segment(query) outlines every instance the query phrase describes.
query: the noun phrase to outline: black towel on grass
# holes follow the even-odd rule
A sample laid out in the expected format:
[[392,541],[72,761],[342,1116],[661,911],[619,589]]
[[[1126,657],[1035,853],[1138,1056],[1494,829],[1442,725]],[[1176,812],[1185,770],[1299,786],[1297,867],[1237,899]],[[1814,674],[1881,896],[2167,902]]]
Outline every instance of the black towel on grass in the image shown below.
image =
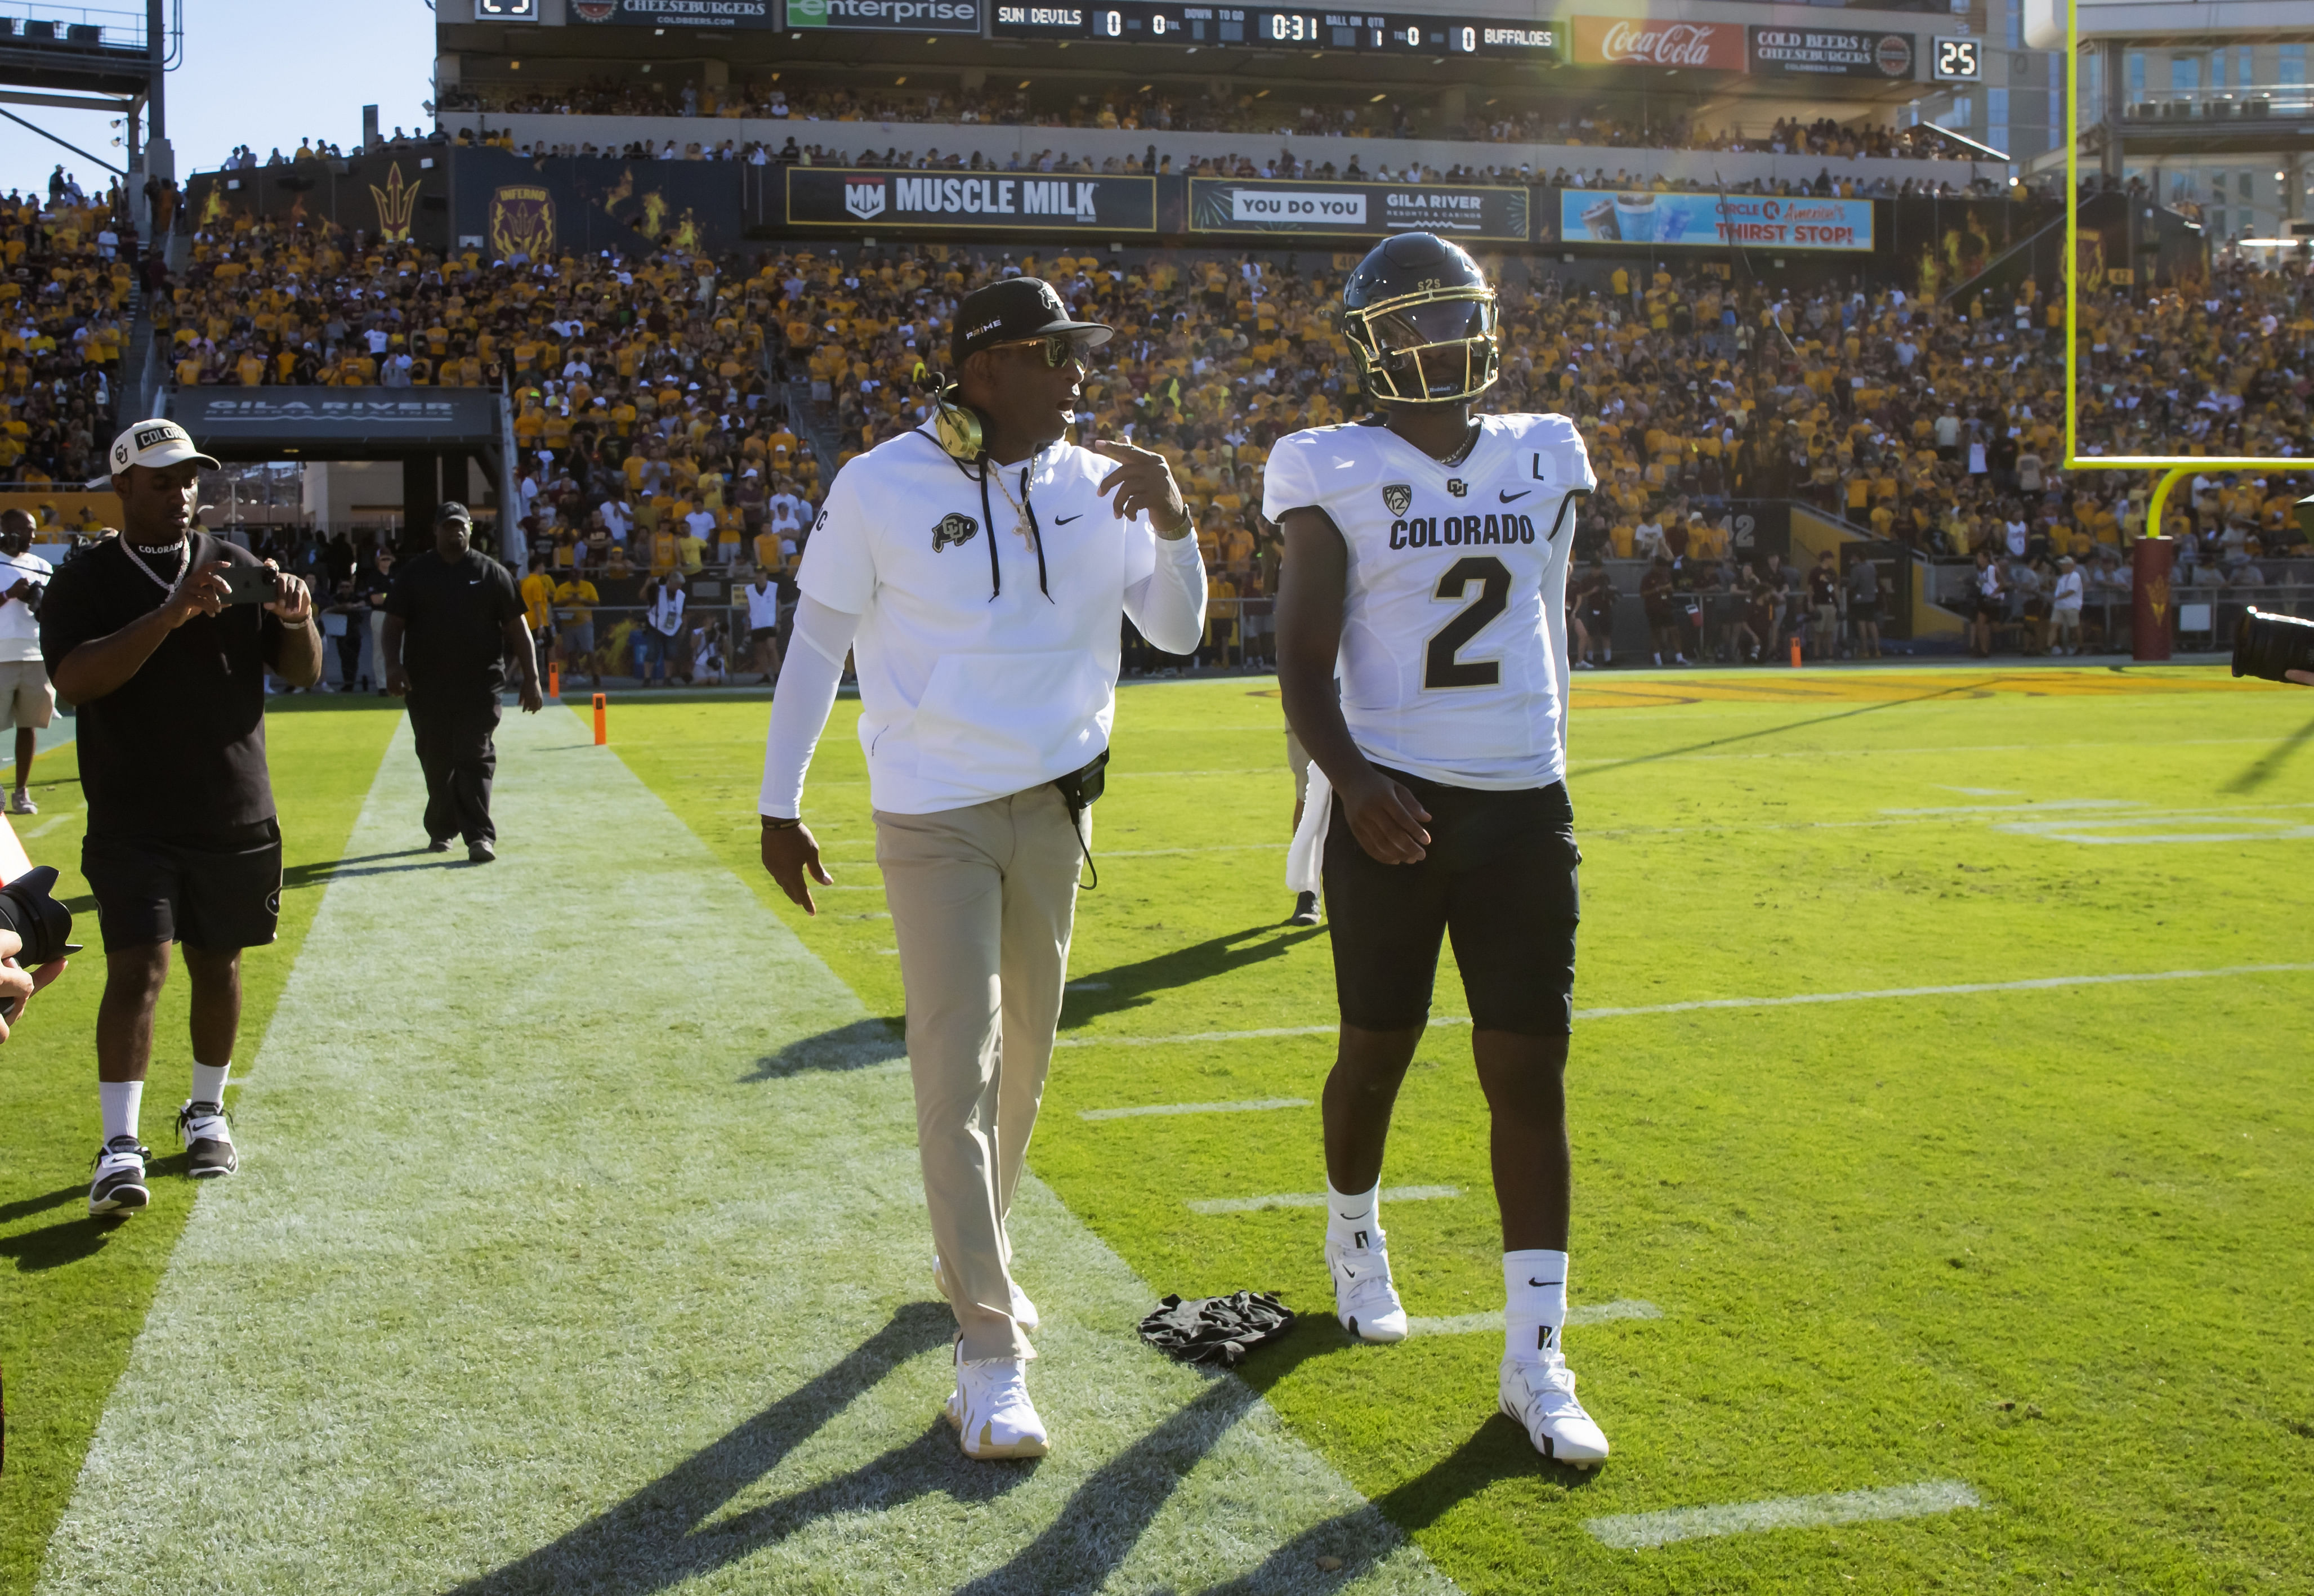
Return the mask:
[[1281,1337],[1290,1330],[1296,1318],[1273,1293],[1240,1292],[1228,1296],[1185,1301],[1176,1295],[1166,1296],[1158,1310],[1144,1318],[1140,1327],[1141,1338],[1179,1361],[1235,1368],[1251,1350]]

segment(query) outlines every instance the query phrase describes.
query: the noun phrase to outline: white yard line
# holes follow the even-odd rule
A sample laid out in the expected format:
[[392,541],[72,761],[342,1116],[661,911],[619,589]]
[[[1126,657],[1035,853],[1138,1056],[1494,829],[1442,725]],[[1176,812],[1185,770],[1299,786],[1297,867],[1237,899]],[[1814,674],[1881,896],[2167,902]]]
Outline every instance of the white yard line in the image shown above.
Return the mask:
[[[1709,1010],[1786,1007],[1886,1000],[2038,991],[2070,987],[2153,983],[2314,971],[2314,963],[2276,963],[2202,969],[2055,976],[2009,981],[1774,996],[1685,1001],[1661,1004],[1576,1010],[1574,1018],[1589,1020]],[[1338,1032],[1338,1023],[1147,1036],[1101,1036],[1063,1038],[1058,1046],[1146,1046],[1329,1035]],[[1470,1025],[1468,1016],[1432,1016],[1427,1023],[1432,1027]]]
[[[1276,1195],[1240,1198],[1190,1200],[1186,1205],[1193,1212],[1207,1216],[1285,1208],[1324,1208],[1329,1201],[1323,1193]],[[1462,1195],[1462,1188],[1451,1186],[1417,1186],[1381,1189],[1378,1200],[1388,1203],[1456,1198]]]
[[1983,1505],[1974,1490],[1956,1481],[1936,1480],[1904,1486],[1825,1495],[1803,1495],[1596,1518],[1585,1521],[1585,1529],[1603,1544],[1622,1549],[1643,1549],[1689,1539],[1770,1530],[1930,1516]]
[[[1412,1317],[1409,1320],[1409,1334],[1418,1336],[1455,1335],[1503,1332],[1505,1326],[1503,1311],[1497,1311],[1435,1318]],[[1600,1304],[1570,1306],[1566,1319],[1567,1327],[1574,1327],[1627,1319],[1657,1319],[1665,1316],[1654,1304],[1637,1300],[1618,1300]]]
[[1259,1111],[1311,1107],[1311,1100],[1298,1098],[1279,1098],[1245,1101],[1126,1107],[1080,1111],[1080,1118],[1088,1121],[1100,1121],[1139,1116],[1157,1116]]

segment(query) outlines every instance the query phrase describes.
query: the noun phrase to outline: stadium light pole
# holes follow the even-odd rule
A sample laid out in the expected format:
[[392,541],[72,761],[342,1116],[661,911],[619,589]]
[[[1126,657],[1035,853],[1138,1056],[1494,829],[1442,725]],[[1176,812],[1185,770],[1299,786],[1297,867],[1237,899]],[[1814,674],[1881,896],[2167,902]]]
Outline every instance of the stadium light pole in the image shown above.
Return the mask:
[[[2295,472],[2314,470],[2314,459],[2301,457],[2214,457],[2168,455],[2080,455],[2078,447],[2078,331],[2080,79],[2079,0],[2057,0],[2066,10],[2066,166],[2064,281],[2064,470],[2147,471],[2158,473],[2149,502],[2146,525],[2139,543],[2156,546],[2132,552],[2133,610],[2141,622],[2149,615],[2165,629],[2158,653],[2143,625],[2133,626],[2133,655],[2139,659],[2167,659],[2170,546],[2162,533],[2164,512],[2173,487],[2189,474],[2211,471],[2280,470]],[[2107,138],[2119,137],[2118,128],[2108,122]]]

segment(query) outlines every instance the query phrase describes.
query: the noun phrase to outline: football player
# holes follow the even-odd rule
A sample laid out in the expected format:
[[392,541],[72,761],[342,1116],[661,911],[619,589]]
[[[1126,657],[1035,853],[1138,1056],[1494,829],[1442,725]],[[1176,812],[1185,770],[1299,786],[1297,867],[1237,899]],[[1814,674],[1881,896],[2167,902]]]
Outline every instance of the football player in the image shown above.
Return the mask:
[[1491,1113],[1491,1159],[1503,1234],[1506,1334],[1498,1402],[1546,1457],[1583,1468],[1603,1462],[1609,1445],[1578,1400],[1559,1343],[1566,1317],[1570,1172],[1562,1082],[1571,1023],[1579,856],[1564,774],[1568,648],[1564,598],[1577,503],[1596,483],[1576,425],[1559,414],[1472,414],[1498,372],[1497,295],[1464,250],[1429,234],[1394,236],[1367,255],[1344,285],[1341,318],[1376,412],[1356,423],[1302,430],[1277,442],[1267,463],[1264,513],[1283,525],[1286,546],[1278,609],[1279,672],[1286,716],[1316,766],[1295,858],[1321,868],[1341,1017],[1338,1058],[1322,1095],[1329,1206],[1325,1250],[1342,1324],[1365,1341],[1396,1342],[1408,1334],[1378,1213],[1380,1175],[1395,1097],[1426,1028],[1442,936],[1451,934],[1468,1001],[1477,1071]]

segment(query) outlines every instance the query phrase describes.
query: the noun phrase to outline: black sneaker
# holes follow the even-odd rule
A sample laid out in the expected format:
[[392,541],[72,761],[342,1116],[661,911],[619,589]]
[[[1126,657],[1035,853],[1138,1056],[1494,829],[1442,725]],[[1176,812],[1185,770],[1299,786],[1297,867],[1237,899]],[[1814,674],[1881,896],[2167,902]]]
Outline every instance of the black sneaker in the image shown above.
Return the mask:
[[429,838],[426,851],[431,853],[443,853],[449,850],[450,843],[446,838]]
[[151,1198],[145,1178],[145,1162],[151,1151],[128,1134],[108,1140],[95,1157],[93,1182],[88,1201],[91,1216],[125,1215],[148,1206]]
[[479,839],[469,844],[467,857],[471,864],[481,864],[494,861],[496,856],[493,843],[489,839]]
[[1320,919],[1317,895],[1310,891],[1303,891],[1297,895],[1295,907],[1288,923],[1296,925],[1308,926],[1319,924]]
[[212,1178],[231,1174],[237,1170],[237,1156],[222,1107],[215,1102],[186,1102],[176,1117],[179,1143],[188,1151],[188,1175],[194,1179]]

